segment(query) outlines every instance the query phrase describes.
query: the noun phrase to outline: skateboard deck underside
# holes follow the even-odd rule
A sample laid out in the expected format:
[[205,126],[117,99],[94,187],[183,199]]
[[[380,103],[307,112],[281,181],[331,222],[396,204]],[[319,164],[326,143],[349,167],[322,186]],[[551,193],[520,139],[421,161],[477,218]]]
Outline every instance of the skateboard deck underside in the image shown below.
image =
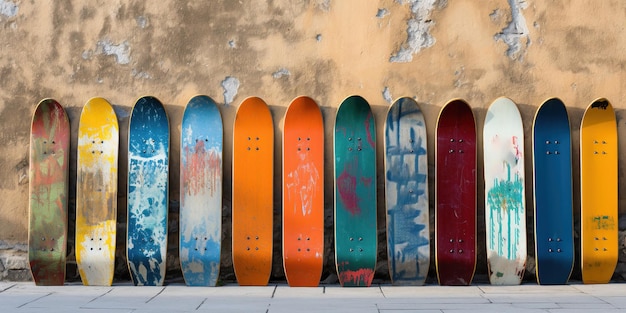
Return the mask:
[[435,220],[436,246],[436,263],[439,285],[467,285],[471,284],[476,264],[476,135],[474,118],[470,107],[463,100],[453,100],[445,106],[440,114],[437,127],[436,164],[436,216]]
[[117,172],[119,137],[117,117],[110,104],[102,98],[93,98],[86,104],[81,115],[78,134],[77,169],[76,220],[76,259],[80,275],[84,285],[95,285],[108,286],[112,284],[114,269],[116,238],[117,200]]
[[537,280],[539,284],[566,284],[571,273],[574,259],[573,247],[572,172],[570,127],[566,109],[559,99],[549,99],[539,109],[535,117],[533,134],[535,220],[535,251]]
[[286,278],[290,286],[318,286],[323,268],[324,244],[324,126],[320,109],[314,101],[307,97],[298,97],[290,105],[285,116],[284,129],[283,156],[283,260]]
[[429,201],[428,192],[428,164],[426,127],[423,115],[415,101],[409,98],[401,98],[394,103],[387,114],[385,133],[385,180],[387,219],[387,232],[388,256],[391,278],[393,285],[423,285],[427,276],[430,263]]
[[334,142],[335,172],[335,259],[339,280],[342,286],[370,286],[374,275],[377,252],[376,173],[376,141],[375,122],[368,103],[362,98],[358,96],[352,96],[343,101],[339,108],[336,118]]
[[30,142],[29,195],[29,263],[34,281],[38,285],[63,285],[65,280],[66,264],[68,185],[68,171],[70,136],[70,125],[64,109],[54,99],[44,99],[38,105],[32,119]]
[[521,117],[516,105],[510,100],[506,98],[498,98],[490,107],[487,113],[483,132],[485,195],[486,246],[490,281],[492,285],[511,285],[520,284],[524,275],[527,255],[526,246],[526,229],[524,153],[524,131]]
[[581,128],[581,256],[582,278],[584,283],[608,283],[614,273],[618,258],[618,153],[617,128],[614,110],[609,102],[605,99],[598,99],[591,104],[584,115]]
[[135,285],[146,285],[155,286],[162,285],[164,281],[166,256],[168,203],[168,185],[169,125],[166,113],[162,105],[155,97],[143,97],[138,100],[131,114],[129,132],[128,199],[128,216],[127,257],[131,276]]
[[214,101],[206,96],[196,96],[190,100],[184,112],[182,124],[180,179],[181,194],[180,215],[180,236],[179,251],[181,267],[186,284],[192,286],[215,286],[218,280],[220,264],[222,227],[221,223],[222,211],[222,169],[223,129],[221,115]]
[[268,284],[272,265],[273,233],[273,162],[274,140],[273,120],[268,106],[260,98],[253,97],[245,99],[238,109],[234,125],[233,152],[233,173],[232,234],[233,266],[239,285],[256,285],[263,286]]

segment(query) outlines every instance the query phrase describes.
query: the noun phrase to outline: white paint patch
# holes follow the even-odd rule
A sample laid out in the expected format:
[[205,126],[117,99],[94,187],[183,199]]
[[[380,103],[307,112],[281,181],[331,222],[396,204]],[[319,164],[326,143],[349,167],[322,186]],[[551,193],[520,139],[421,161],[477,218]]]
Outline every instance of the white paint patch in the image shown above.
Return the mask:
[[10,1],[0,0],[0,14],[10,18],[15,16],[18,14],[19,8],[16,4]]
[[390,62],[401,63],[412,61],[413,54],[417,54],[423,49],[433,46],[435,43],[435,39],[430,33],[430,29],[434,23],[430,18],[431,13],[439,0],[408,0],[411,10],[412,16],[407,23],[407,39],[398,52],[390,58]]
[[[506,55],[512,59],[518,59],[522,56],[524,51],[522,49],[528,48],[531,42],[529,34],[529,30],[527,26],[526,21],[521,11],[527,7],[527,4],[525,0],[508,0],[511,11],[512,20],[502,31],[494,36],[494,41],[502,40],[508,47]],[[522,45],[522,39],[526,39],[525,46]]]
[[231,76],[227,76],[221,83],[221,85],[224,90],[223,94],[224,96],[224,105],[228,105],[233,102],[234,99],[238,92],[238,89],[240,85],[240,81],[236,78]]
[[136,19],[136,22],[139,27],[143,29],[145,29],[148,25],[148,21],[146,17],[142,16],[138,16]]
[[393,99],[390,91],[388,87],[386,85],[382,93],[382,95],[385,101],[386,101],[391,104],[393,101]]
[[272,74],[272,76],[275,80],[276,79],[280,78],[284,76],[289,76],[292,74],[285,68],[280,68],[280,69]]
[[118,45],[114,45],[111,41],[107,39],[108,40],[102,40],[97,43],[97,50],[96,48],[97,53],[107,55],[107,56],[114,55],[118,64],[126,64],[130,63],[130,47],[127,41],[125,41]]

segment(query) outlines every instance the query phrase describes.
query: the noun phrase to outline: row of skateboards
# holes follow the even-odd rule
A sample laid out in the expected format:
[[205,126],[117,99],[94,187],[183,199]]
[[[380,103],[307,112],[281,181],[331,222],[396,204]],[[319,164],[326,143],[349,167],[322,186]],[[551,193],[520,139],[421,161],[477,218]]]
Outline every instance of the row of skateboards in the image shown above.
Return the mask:
[[[369,286],[373,279],[377,255],[376,136],[375,122],[368,102],[357,95],[344,99],[337,112],[334,129],[334,232],[336,269],[342,286]],[[430,262],[427,130],[422,112],[414,99],[400,98],[389,108],[384,129],[386,224],[391,278],[395,285],[419,285],[425,282]],[[220,112],[214,101],[205,95],[190,99],[182,119],[180,157],[180,262],[187,285],[214,286],[218,280],[221,244],[223,126]],[[283,263],[289,286],[317,286],[321,277],[324,253],[324,122],[318,105],[309,97],[299,97],[291,102],[283,122]],[[436,125],[435,196],[435,260],[438,279],[441,285],[468,285],[472,280],[476,264],[476,208],[477,140],[475,120],[469,104],[457,98],[443,106]],[[232,256],[236,278],[241,285],[267,285],[272,267],[274,127],[271,114],[263,99],[252,97],[243,101],[236,114],[233,139]],[[163,106],[155,97],[142,97],[134,105],[129,123],[127,261],[135,285],[160,285],[164,282],[167,233],[169,154],[169,122]],[[116,239],[118,132],[117,118],[110,104],[102,98],[89,99],[81,114],[78,131],[76,193],[76,260],[84,285],[112,285]],[[488,109],[483,130],[485,195],[486,245],[491,284],[520,284],[526,265],[526,235],[524,131],[518,107],[508,98],[498,98]],[[563,284],[568,281],[574,261],[570,125],[564,103],[553,97],[542,104],[534,117],[533,142],[536,271],[539,284]],[[39,286],[64,284],[67,235],[68,171],[70,129],[66,112],[55,100],[45,99],[38,105],[31,124],[29,258],[34,280]],[[600,98],[587,107],[581,127],[581,219],[582,271],[584,283],[601,283],[610,281],[617,261],[617,133],[615,115],[609,102]]]

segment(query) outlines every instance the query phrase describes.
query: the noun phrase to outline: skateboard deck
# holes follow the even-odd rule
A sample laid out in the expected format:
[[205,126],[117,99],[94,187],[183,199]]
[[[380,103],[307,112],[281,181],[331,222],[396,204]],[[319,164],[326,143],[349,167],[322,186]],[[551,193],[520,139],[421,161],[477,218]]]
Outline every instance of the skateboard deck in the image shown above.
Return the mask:
[[483,131],[483,142],[485,197],[486,248],[489,273],[489,279],[492,285],[517,285],[521,283],[524,275],[527,256],[526,245],[526,229],[524,153],[524,130],[521,115],[515,103],[508,98],[502,97],[495,100],[490,106],[486,115]]
[[65,280],[66,266],[68,207],[68,193],[70,130],[70,125],[65,111],[59,103],[52,99],[44,99],[37,106],[32,119],[30,139],[29,170],[29,263],[32,275],[36,285],[44,286],[63,285]]
[[471,284],[476,265],[476,136],[475,121],[471,108],[464,100],[455,99],[448,102],[442,109],[439,115],[436,130],[436,185],[435,196],[436,200],[435,213],[435,245],[437,277],[440,285],[467,285]]
[[182,272],[186,284],[190,286],[216,286],[218,278],[220,265],[222,227],[222,162],[223,140],[223,126],[220,112],[215,102],[207,96],[195,96],[189,101],[183,114],[181,131],[180,192],[181,197],[179,221],[180,232],[179,253]]
[[251,97],[244,100],[237,110],[234,124],[232,181],[233,185],[232,214],[232,254],[234,271],[239,285],[251,285],[264,286],[268,284],[272,266],[273,236],[273,172],[274,150],[274,135],[273,120],[268,106],[263,100],[257,97]]
[[102,98],[92,98],[83,107],[79,123],[77,151],[76,216],[76,229],[75,250],[77,266],[84,285],[110,286],[113,280],[116,242],[117,201],[119,133],[117,116],[109,102]]
[[321,112],[315,101],[308,97],[297,97],[289,106],[285,115],[283,137],[283,261],[287,281],[290,286],[305,286],[314,287],[319,285],[323,267],[324,243],[324,126]]
[[533,132],[534,193],[535,209],[535,251],[537,283],[542,284],[566,284],[572,271],[574,259],[573,230],[573,205],[571,143],[570,125],[566,109],[562,101],[555,97],[544,102],[536,113],[534,121]]
[[334,148],[335,198],[335,221],[334,225],[335,239],[335,260],[339,281],[342,286],[370,286],[374,276],[377,254],[377,216],[376,177],[376,140],[375,121],[368,102],[360,96],[350,96],[341,103],[337,112],[334,131]]
[[616,117],[612,106],[607,99],[596,99],[586,110],[582,120],[580,144],[581,180],[581,255],[582,277],[583,283],[609,283],[616,267],[618,258],[618,149]]
[[133,107],[130,118],[129,131],[128,172],[128,212],[127,241],[127,258],[130,272],[134,285],[158,286],[163,285],[166,267],[168,206],[169,142],[169,124],[166,112],[160,101],[153,97],[147,96],[139,99]]
[[424,117],[418,105],[413,99],[406,97],[394,101],[387,114],[385,128],[385,180],[387,223],[387,240],[388,258],[391,280],[394,285],[423,285],[428,274],[430,262],[430,245],[428,173],[427,134]]

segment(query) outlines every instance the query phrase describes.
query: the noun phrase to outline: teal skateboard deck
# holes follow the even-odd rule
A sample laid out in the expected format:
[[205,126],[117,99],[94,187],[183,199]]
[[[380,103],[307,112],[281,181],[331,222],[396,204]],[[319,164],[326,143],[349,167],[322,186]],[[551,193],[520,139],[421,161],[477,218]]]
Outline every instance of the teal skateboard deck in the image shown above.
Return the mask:
[[222,227],[222,167],[223,133],[222,121],[219,109],[213,100],[206,96],[196,96],[189,101],[183,115],[181,131],[180,193],[181,199],[179,221],[180,234],[179,241],[179,253],[182,272],[186,284],[190,286],[216,286],[218,277],[220,265]]
[[392,104],[388,111],[385,127],[385,181],[387,220],[387,240],[388,258],[391,278],[393,285],[423,285],[427,276],[430,263],[430,244],[428,176],[427,132],[424,117],[417,103],[412,98],[400,98]]
[[486,246],[489,274],[489,279],[492,285],[517,285],[521,283],[524,275],[527,257],[525,192],[524,131],[521,115],[515,103],[508,98],[502,97],[495,100],[490,106],[487,112],[483,129],[483,148],[484,164],[485,198]]
[[147,96],[139,99],[134,106],[130,117],[128,163],[128,202],[127,257],[130,272],[134,285],[158,286],[163,285],[166,267],[168,206],[169,144],[169,124],[166,112],[160,101],[153,97]]
[[342,286],[370,286],[374,275],[377,253],[376,148],[376,139],[375,122],[370,107],[366,100],[359,96],[351,96],[343,101],[337,112],[334,131],[335,213],[335,258],[338,277]]
[[70,125],[66,112],[58,102],[52,99],[44,99],[37,106],[32,118],[30,140],[29,167],[29,211],[28,256],[31,272],[36,285],[43,286],[63,285],[65,281],[66,269],[68,218],[68,193],[70,133]]
[[574,257],[573,230],[573,206],[571,140],[570,126],[567,111],[562,101],[555,97],[544,102],[536,113],[533,128],[534,197],[535,205],[535,251],[537,283],[542,284],[567,284],[573,267]]
[[435,245],[437,277],[440,285],[470,285],[473,278],[476,265],[476,138],[475,120],[471,108],[464,100],[454,99],[447,103],[440,112],[436,129],[436,170],[435,179],[436,183],[435,198]]

